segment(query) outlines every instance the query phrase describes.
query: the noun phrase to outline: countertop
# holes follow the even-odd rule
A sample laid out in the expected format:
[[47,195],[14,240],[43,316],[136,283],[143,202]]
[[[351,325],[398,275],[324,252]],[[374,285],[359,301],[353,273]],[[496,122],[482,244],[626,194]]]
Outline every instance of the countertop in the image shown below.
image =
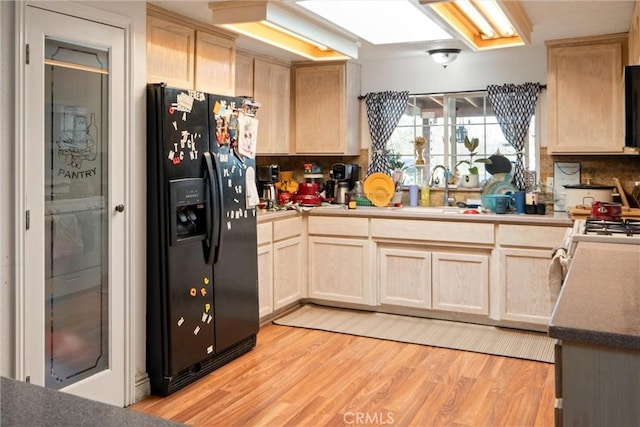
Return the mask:
[[110,405],[75,396],[70,394],[3,377],[0,382],[1,396],[0,425],[5,426],[98,426],[167,427],[183,425],[172,421],[148,415],[131,410]]
[[573,255],[569,270],[550,321],[549,335],[557,339],[636,350],[640,350],[640,244],[627,244],[584,242],[579,242]]
[[[533,225],[571,226],[573,222],[566,212],[554,212],[543,215],[509,214],[462,214],[466,209],[454,207],[381,207],[367,207],[359,206],[355,209],[346,209],[341,205],[325,205],[327,206],[301,208],[303,212],[311,216],[320,215],[379,218],[416,219],[452,221],[468,221],[492,223],[526,224]],[[302,214],[296,210],[282,210],[278,211],[258,211],[258,223]]]

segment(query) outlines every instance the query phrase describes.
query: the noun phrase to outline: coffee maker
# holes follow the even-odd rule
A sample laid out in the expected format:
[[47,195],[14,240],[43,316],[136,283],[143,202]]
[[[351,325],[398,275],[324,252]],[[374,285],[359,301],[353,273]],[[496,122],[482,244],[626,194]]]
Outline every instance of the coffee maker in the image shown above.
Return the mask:
[[262,199],[272,202],[275,206],[277,202],[277,191],[275,185],[279,178],[279,166],[275,164],[267,165],[257,166],[257,184],[259,193]]
[[356,164],[337,163],[332,165],[331,173],[336,182],[334,194],[335,196],[335,202],[339,204],[346,204],[346,194],[354,188],[355,184],[359,179],[360,171],[360,167]]

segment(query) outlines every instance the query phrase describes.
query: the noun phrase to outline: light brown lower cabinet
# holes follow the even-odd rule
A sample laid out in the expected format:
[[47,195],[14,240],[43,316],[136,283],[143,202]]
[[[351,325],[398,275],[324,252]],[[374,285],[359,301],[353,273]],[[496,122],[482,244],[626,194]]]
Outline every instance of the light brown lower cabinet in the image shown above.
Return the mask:
[[273,249],[271,243],[258,247],[258,262],[259,306],[259,317],[263,317],[272,313],[274,309],[273,298]]
[[377,269],[380,303],[398,306],[441,310],[449,312],[467,313],[488,315],[489,271],[489,250],[486,254],[464,253],[464,249],[448,252],[437,251],[434,247],[397,243],[377,243]]
[[304,222],[302,215],[270,222],[264,222],[257,224],[258,247],[257,251],[258,259],[259,314],[261,319],[277,310],[292,304],[306,296],[306,242],[304,228]]
[[[304,298],[325,304],[370,306],[382,311],[413,314],[422,309],[425,315],[446,316],[478,322],[485,318],[490,326],[503,321],[506,325],[539,331],[548,324],[553,307],[549,294],[548,269],[551,259],[551,248],[561,243],[567,226],[498,224],[480,222],[358,217],[313,214],[273,223],[273,237],[268,245],[258,247],[261,269],[261,317]],[[299,230],[301,218],[306,218],[306,230]],[[293,225],[294,231],[286,230]]]
[[567,227],[506,224],[498,224],[497,229],[497,246],[494,257],[497,268],[493,270],[497,274],[496,281],[500,294],[499,305],[499,313],[500,319],[537,325],[546,326],[549,322],[555,300],[549,293],[549,268],[553,248],[557,247],[562,243]]
[[259,315],[261,318],[273,312],[273,264],[273,230],[272,222],[266,222],[257,224],[257,232],[258,246],[257,250],[258,268],[258,283],[259,305]]
[[309,289],[309,297],[313,299],[369,305],[375,305],[373,278],[370,266],[370,244],[368,238],[368,218],[339,218],[310,216],[308,221]]
[[547,325],[553,308],[553,302],[549,292],[548,279],[551,249],[501,248],[498,252],[499,275],[504,294],[501,317],[507,320]]
[[432,297],[431,293],[432,283],[432,253],[427,249],[419,246],[411,247],[388,244],[378,244],[377,255],[377,271],[380,296],[380,303],[399,306],[430,309],[432,305]]
[[297,301],[304,296],[303,289],[303,285],[307,282],[303,280],[303,273],[305,272],[306,258],[303,248],[302,237],[294,237],[278,242],[274,242],[273,249],[274,274],[273,278],[274,286],[273,292],[274,310],[284,307]]
[[433,264],[433,274],[432,278],[433,288],[433,308],[444,311],[485,315],[489,315],[489,254],[483,254],[452,252],[434,252],[432,256]]

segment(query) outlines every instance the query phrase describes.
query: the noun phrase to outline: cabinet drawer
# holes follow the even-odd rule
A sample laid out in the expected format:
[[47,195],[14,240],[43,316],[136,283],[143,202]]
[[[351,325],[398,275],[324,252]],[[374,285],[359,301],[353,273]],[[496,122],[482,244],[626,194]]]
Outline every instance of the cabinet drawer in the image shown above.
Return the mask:
[[368,219],[366,218],[329,217],[317,217],[313,216],[309,218],[308,230],[310,234],[335,235],[339,236],[362,237],[368,237]]
[[257,244],[260,245],[264,244],[271,243],[273,234],[272,229],[272,225],[271,221],[266,223],[261,223],[257,224]]
[[482,244],[493,244],[494,240],[494,224],[478,224],[463,222],[424,221],[416,220],[372,219],[372,238],[378,238],[401,239],[427,241],[452,242]]
[[497,236],[498,242],[501,246],[520,246],[544,248],[552,248],[562,243],[567,227],[536,226],[499,224]]
[[291,218],[274,222],[273,225],[273,240],[277,241],[301,235],[302,233],[302,217],[294,217],[296,218]]

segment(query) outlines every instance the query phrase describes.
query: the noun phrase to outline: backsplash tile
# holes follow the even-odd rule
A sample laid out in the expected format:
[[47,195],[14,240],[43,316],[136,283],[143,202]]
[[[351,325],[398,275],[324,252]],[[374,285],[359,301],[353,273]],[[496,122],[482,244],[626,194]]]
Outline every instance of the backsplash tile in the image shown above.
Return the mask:
[[570,155],[557,156],[547,155],[547,151],[544,147],[540,152],[541,168],[541,179],[546,183],[546,178],[553,175],[554,162],[579,162],[580,166],[581,182],[584,183],[588,180],[596,184],[612,184],[612,178],[617,177],[620,181],[626,193],[630,194],[636,181],[640,181],[640,155],[611,156],[599,155],[586,156]]
[[[553,175],[554,162],[579,162],[581,166],[581,183],[591,179],[591,183],[604,184],[612,184],[612,177],[618,177],[626,193],[630,194],[636,181],[640,181],[640,155],[615,156],[611,155],[596,155],[588,156],[570,155],[556,156],[548,155],[546,147],[540,150],[540,175],[539,180],[546,184],[546,178]],[[314,163],[323,168],[324,180],[329,179],[329,172],[333,163],[356,163],[361,167],[360,180],[364,180],[369,158],[368,150],[362,150],[360,156],[347,157],[343,156],[258,156],[255,162],[259,165],[278,164],[281,171],[293,171],[296,181],[304,182],[303,169],[305,163]],[[477,196],[468,194],[461,195],[460,199]],[[435,200],[440,196],[436,191]],[[437,201],[432,200],[432,204]]]

